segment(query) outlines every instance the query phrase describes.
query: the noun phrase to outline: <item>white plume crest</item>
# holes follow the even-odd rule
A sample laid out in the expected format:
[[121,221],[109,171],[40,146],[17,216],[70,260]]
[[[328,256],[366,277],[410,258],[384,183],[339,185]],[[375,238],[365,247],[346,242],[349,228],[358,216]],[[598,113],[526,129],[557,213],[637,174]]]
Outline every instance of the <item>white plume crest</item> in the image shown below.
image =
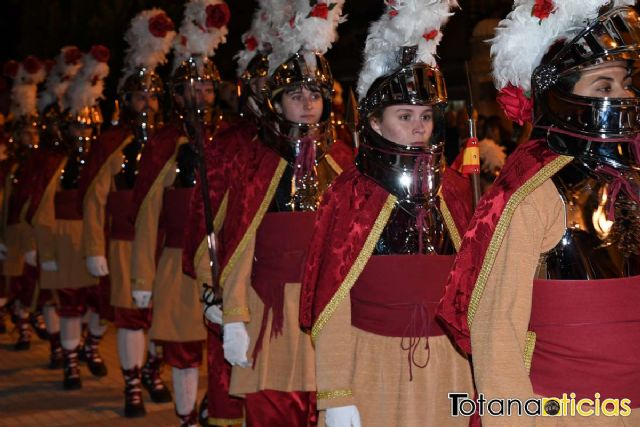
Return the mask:
[[234,57],[238,63],[237,74],[239,77],[245,71],[248,65],[257,53],[266,54],[270,53],[272,41],[276,37],[279,27],[285,24],[282,17],[284,16],[281,5],[282,1],[266,0],[259,0],[257,9],[255,10],[250,29],[241,36],[244,48],[239,51]]
[[498,90],[511,84],[527,92],[531,89],[531,77],[536,67],[541,63],[542,59],[552,45],[558,41],[565,40],[569,41],[585,28],[587,24],[597,18],[600,8],[611,3],[616,7],[635,4],[635,0],[565,0],[554,0],[554,9],[548,17],[541,19],[531,14],[536,0],[515,0],[513,9],[506,18],[502,20],[497,28],[495,37],[490,40],[494,82]]
[[399,57],[402,47],[417,46],[416,61],[433,66],[437,66],[435,57],[437,48],[442,38],[441,28],[453,14],[452,9],[458,7],[457,0],[388,0],[385,12],[381,18],[370,26],[364,52],[364,64],[359,76],[357,91],[360,99],[364,98],[372,83],[378,78],[389,74],[399,67]]
[[[173,28],[173,23],[163,10],[158,8],[154,8],[141,12],[133,18],[128,29],[125,33],[124,38],[129,45],[125,53],[123,75],[118,86],[119,88],[126,79],[138,69],[143,67],[153,71],[159,65],[166,63],[166,57],[171,49],[176,33]],[[154,23],[159,24],[158,32],[154,35],[151,27]]]
[[38,99],[38,110],[41,112],[54,103],[58,103],[61,108],[63,99],[72,79],[81,69],[82,63],[78,54],[82,55],[76,46],[64,46],[55,59],[55,64],[47,76],[45,83],[45,87]]
[[[43,65],[34,57],[29,57],[20,64],[11,89],[11,100],[10,111],[14,117],[26,117],[32,115],[37,115],[37,85],[44,81],[46,72]],[[25,64],[28,61],[32,61],[33,65],[37,64],[35,72],[29,72]]]
[[211,57],[219,45],[225,42],[228,31],[226,23],[219,28],[212,26],[207,26],[207,8],[210,6],[226,7],[228,11],[228,7],[223,0],[191,0],[186,4],[183,20],[179,30],[179,35],[175,37],[173,45],[174,51],[174,69],[185,60],[194,55],[200,55]]
[[[269,73],[272,74],[276,68],[301,49],[308,52],[324,55],[338,38],[337,26],[346,21],[346,17],[342,15],[345,0],[316,0],[312,6],[311,0],[289,0],[284,6],[285,16],[277,34],[273,41],[273,50],[269,57]],[[312,61],[307,65],[313,65]]]
[[67,103],[62,108],[69,108],[71,113],[74,115],[80,112],[83,108],[96,106],[99,100],[104,98],[103,92],[104,88],[104,80],[110,71],[107,63],[96,60],[91,53],[85,53],[82,58],[82,68],[76,75],[71,82],[64,98]]
[[493,173],[497,170],[501,170],[505,163],[507,156],[505,152],[506,148],[498,144],[492,139],[485,138],[478,142],[482,170],[489,173]]

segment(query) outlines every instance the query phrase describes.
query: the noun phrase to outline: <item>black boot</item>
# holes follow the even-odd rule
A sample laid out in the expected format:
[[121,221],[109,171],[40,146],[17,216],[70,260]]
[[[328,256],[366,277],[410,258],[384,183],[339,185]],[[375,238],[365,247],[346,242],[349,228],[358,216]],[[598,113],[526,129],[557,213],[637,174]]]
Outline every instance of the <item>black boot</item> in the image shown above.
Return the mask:
[[128,370],[122,369],[125,382],[125,402],[124,415],[128,418],[135,418],[145,416],[146,412],[142,398],[141,385],[141,371],[139,367],[135,366],[134,368]]
[[41,340],[45,340],[45,341],[49,339],[49,335],[45,324],[43,314],[39,311],[31,313],[29,317],[29,321],[33,329]]
[[207,394],[205,394],[199,406],[198,418],[199,424],[203,427],[207,427],[209,426],[208,421],[208,398]]
[[183,415],[179,414],[176,409],[176,414],[180,421],[180,427],[193,427],[197,426],[198,415],[197,414],[196,408],[194,407],[192,411],[188,414],[187,415]]
[[78,354],[77,350],[67,350],[63,349],[64,367],[64,371],[63,388],[66,390],[73,390],[82,388],[79,370]]
[[28,320],[27,318],[20,318],[19,316],[16,325],[18,329],[19,335],[18,339],[14,347],[14,351],[25,351],[30,349],[31,337],[31,332]]
[[60,342],[60,332],[49,334],[50,350],[50,360],[49,369],[60,369],[64,367],[64,360],[62,348]]
[[147,355],[147,361],[142,369],[142,382],[144,386],[149,393],[152,401],[155,403],[165,403],[173,401],[171,394],[161,377],[161,371],[162,359],[149,353]]
[[99,344],[102,337],[93,335],[89,333],[85,340],[82,348],[83,358],[86,362],[89,369],[92,374],[97,377],[103,377],[107,375],[107,368],[99,353]]

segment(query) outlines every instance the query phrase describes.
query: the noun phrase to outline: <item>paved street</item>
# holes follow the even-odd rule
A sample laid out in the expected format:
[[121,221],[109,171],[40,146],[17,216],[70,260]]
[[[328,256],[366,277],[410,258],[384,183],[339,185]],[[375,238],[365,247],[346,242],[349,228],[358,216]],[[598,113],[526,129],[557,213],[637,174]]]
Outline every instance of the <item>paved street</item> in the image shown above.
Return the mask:
[[[146,417],[132,420],[123,418],[123,380],[118,364],[115,343],[115,329],[111,324],[101,345],[101,352],[110,372],[107,376],[99,379],[93,377],[85,366],[81,367],[83,384],[83,389],[75,391],[63,391],[62,386],[62,370],[48,370],[48,361],[49,343],[40,340],[33,334],[31,350],[23,352],[14,352],[12,348],[17,336],[16,332],[0,335],[0,427],[32,426],[45,427],[65,426],[84,427],[128,426],[179,426],[172,403],[158,404],[152,403],[145,391]],[[203,368],[201,372],[198,403],[204,393],[205,377]],[[170,368],[164,367],[163,377],[170,386]],[[6,324],[11,328],[11,322]]]

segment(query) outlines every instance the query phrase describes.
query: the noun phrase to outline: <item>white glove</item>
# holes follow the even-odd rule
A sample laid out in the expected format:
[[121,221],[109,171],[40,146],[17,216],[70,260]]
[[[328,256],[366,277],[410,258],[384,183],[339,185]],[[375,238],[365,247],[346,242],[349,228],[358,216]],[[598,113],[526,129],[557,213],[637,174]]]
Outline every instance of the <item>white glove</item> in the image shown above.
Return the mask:
[[24,262],[30,266],[35,267],[37,266],[37,254],[36,250],[30,250],[24,253]]
[[250,366],[247,355],[250,340],[244,322],[231,322],[233,323],[224,324],[223,343],[224,357],[231,365],[245,367],[245,368]]
[[102,256],[90,256],[86,258],[86,265],[87,269],[92,276],[99,277],[105,276],[109,274],[109,271],[106,257]]
[[361,427],[361,422],[359,412],[355,405],[344,406],[326,409],[325,423],[327,427]]
[[149,307],[152,294],[152,291],[145,291],[135,290],[131,292],[136,306],[143,309]]
[[204,313],[207,320],[212,323],[222,325],[223,322],[222,317],[223,316],[222,311],[219,305],[215,305],[207,306],[205,304]]
[[54,259],[49,261],[45,261],[41,262],[40,267],[41,265],[41,270],[47,272],[57,272],[59,268],[57,263]]
[[2,261],[6,260],[7,256],[8,249],[6,245],[4,243],[0,243],[0,261]]

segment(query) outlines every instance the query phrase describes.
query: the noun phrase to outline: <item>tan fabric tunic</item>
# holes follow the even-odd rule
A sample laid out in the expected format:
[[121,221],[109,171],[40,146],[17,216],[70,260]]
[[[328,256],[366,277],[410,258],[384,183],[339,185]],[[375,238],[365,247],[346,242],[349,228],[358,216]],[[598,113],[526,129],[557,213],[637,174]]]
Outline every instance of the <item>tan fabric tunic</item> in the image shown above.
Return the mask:
[[[310,336],[301,331],[298,320],[300,289],[300,283],[289,283],[285,285],[283,334],[273,338],[269,338],[272,320],[272,312],[270,311],[262,346],[254,368],[233,367],[231,378],[230,395],[242,395],[263,390],[292,391],[316,391],[314,359],[314,352]],[[248,242],[247,248],[235,265],[224,285],[224,323],[245,321],[250,341],[248,359],[252,355],[255,344],[258,337],[263,318],[264,304],[251,286],[251,276],[255,243],[255,237]]]
[[63,191],[60,185],[60,176],[66,163],[66,158],[61,163],[56,172],[52,177],[46,187],[41,200],[32,220],[36,238],[40,262],[55,261],[59,270],[54,272],[40,271],[40,284],[43,289],[81,288],[97,285],[98,279],[90,275],[86,269],[82,244],[83,220],[56,219],[55,208],[55,195],[57,191]]
[[130,267],[132,248],[131,241],[109,239],[108,257],[106,253],[105,235],[106,207],[109,193],[116,190],[114,176],[120,172],[124,157],[121,150],[130,142],[125,138],[122,145],[110,155],[100,169],[87,190],[83,203],[83,214],[84,226],[83,239],[85,256],[107,256],[111,286],[111,296],[110,301],[111,305],[121,308],[134,308],[131,294]]
[[200,299],[200,291],[196,281],[182,273],[182,249],[164,247],[156,267],[155,257],[158,240],[158,227],[163,201],[164,190],[172,186],[176,178],[176,162],[174,154],[163,168],[144,200],[136,218],[135,235],[131,265],[132,290],[152,291],[153,316],[150,334],[151,339],[176,342],[205,341],[206,335],[202,314],[203,308]]
[[406,346],[408,341],[398,337],[385,337],[361,330],[351,325],[351,305],[347,297],[337,308],[316,339],[316,360],[318,391],[318,409],[354,405],[358,408],[363,426],[407,426],[467,426],[469,420],[463,417],[451,418],[451,404],[446,394],[453,392],[467,393],[473,397],[473,385],[469,361],[457,350],[446,336],[429,337],[429,355],[425,349],[424,337],[416,353],[416,361],[422,366],[428,360],[427,366],[423,368],[412,366],[413,378],[411,382],[407,350],[402,350],[402,344]]
[[[548,180],[523,200],[516,210],[498,253],[481,298],[471,328],[474,373],[478,392],[484,394],[486,399],[497,398],[518,398],[524,400],[535,397],[524,360],[526,338],[531,311],[533,283],[540,254],[556,246],[565,231],[565,213],[563,204],[552,181]],[[482,424],[487,427],[501,426],[640,426],[640,410],[635,409],[629,417],[524,417],[517,419],[513,417],[483,417]]]

